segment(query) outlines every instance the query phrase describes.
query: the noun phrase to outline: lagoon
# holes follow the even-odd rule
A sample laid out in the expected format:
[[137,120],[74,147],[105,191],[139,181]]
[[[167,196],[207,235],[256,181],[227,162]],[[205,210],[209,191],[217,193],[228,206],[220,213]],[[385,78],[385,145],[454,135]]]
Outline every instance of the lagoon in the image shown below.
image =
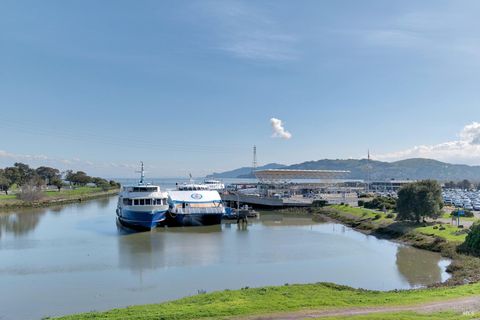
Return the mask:
[[292,283],[333,282],[350,286],[377,290],[408,289],[444,281],[449,278],[445,270],[449,262],[438,254],[365,235],[337,223],[316,223],[308,216],[283,215],[264,211],[259,219],[251,219],[247,228],[239,228],[235,223],[225,223],[220,226],[158,229],[151,232],[132,233],[118,226],[115,221],[116,197],[52,208],[24,209],[0,214],[0,319],[30,319],[96,310],[101,310],[138,304],[155,303],[207,291]]

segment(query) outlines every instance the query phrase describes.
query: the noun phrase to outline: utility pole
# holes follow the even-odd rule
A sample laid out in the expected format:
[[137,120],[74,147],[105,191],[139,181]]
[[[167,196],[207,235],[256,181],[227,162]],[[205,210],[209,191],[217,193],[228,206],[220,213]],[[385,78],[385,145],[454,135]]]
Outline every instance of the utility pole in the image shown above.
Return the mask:
[[254,145],[253,148],[253,155],[252,170],[252,174],[254,175],[257,168],[257,152],[256,145]]

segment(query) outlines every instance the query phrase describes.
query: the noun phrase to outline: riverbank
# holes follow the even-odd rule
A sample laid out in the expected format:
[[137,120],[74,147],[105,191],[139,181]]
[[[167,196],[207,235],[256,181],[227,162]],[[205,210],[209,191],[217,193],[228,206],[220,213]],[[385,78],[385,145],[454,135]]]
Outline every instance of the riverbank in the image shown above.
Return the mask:
[[0,195],[0,211],[6,211],[20,208],[43,207],[66,204],[85,201],[110,196],[117,195],[119,191],[117,188],[106,191],[96,187],[82,187],[74,189],[66,189],[59,191],[44,191],[42,200],[35,201],[25,201],[17,199],[15,195]]
[[[93,312],[63,317],[58,319],[68,320],[85,319],[159,319],[167,320],[172,319],[235,319],[247,317],[253,319],[262,314],[262,319],[303,319],[308,314],[316,313],[319,317],[323,311],[333,311],[348,310],[352,308],[380,308],[398,306],[419,306],[427,302],[448,301],[452,299],[471,297],[478,297],[480,290],[480,284],[473,284],[454,287],[450,287],[397,291],[383,292],[357,289],[326,283],[299,285],[286,285],[277,287],[249,288],[240,290],[216,292],[189,297],[170,302],[151,305],[136,306],[104,312]],[[417,319],[417,314],[405,314],[401,317],[391,319]],[[448,313],[439,316],[452,316],[451,319],[458,319],[459,313]],[[428,317],[424,315],[418,318],[436,319],[430,313]]]

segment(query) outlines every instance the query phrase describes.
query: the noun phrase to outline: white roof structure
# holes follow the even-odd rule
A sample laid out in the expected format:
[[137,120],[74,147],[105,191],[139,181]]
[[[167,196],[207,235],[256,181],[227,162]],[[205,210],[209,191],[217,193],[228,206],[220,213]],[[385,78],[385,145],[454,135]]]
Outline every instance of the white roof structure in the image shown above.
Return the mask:
[[193,191],[168,191],[168,195],[171,201],[175,202],[198,203],[213,202],[217,202],[221,201],[221,197],[217,191],[205,190],[197,190]]
[[268,169],[266,170],[258,170],[254,172],[256,177],[260,180],[283,180],[306,179],[329,179],[340,178],[351,172],[350,171],[340,170],[306,170],[284,169]]

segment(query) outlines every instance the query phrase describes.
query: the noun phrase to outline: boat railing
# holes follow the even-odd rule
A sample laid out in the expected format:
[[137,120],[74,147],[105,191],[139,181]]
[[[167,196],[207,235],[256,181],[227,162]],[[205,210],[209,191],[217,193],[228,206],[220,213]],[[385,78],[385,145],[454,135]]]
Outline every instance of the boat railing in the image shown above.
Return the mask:
[[224,214],[225,212],[225,208],[223,207],[213,207],[203,208],[188,207],[184,208],[174,208],[170,211],[176,214]]

